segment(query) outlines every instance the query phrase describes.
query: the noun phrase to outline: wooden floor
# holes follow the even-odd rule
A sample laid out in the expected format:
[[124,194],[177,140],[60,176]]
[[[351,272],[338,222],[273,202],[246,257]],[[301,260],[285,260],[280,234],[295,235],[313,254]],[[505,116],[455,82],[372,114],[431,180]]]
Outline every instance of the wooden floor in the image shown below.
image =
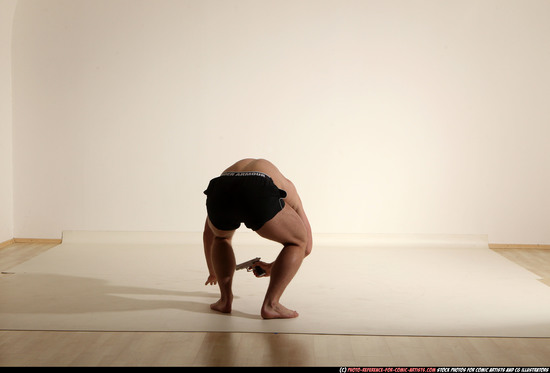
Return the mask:
[[[550,338],[489,338],[325,335],[291,334],[177,332],[73,332],[39,331],[0,331],[0,366],[238,366],[372,366],[387,367],[410,366],[470,366],[510,366],[550,366]],[[540,276],[545,284],[550,285],[550,250],[540,249],[499,249],[495,251]],[[4,271],[51,248],[55,244],[15,243],[0,250],[0,270]]]

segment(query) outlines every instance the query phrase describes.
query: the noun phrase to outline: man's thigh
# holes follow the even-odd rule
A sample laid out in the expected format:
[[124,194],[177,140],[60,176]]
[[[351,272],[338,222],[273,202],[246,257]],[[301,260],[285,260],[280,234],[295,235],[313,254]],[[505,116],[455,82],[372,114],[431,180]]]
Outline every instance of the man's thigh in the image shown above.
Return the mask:
[[212,232],[214,236],[214,237],[231,239],[234,234],[236,230],[221,230],[216,228],[210,220],[208,217],[207,222],[208,226]]
[[307,240],[307,232],[304,223],[295,210],[286,203],[285,207],[270,220],[265,223],[261,228],[256,231],[261,237],[278,242],[284,245],[290,244],[305,247]]

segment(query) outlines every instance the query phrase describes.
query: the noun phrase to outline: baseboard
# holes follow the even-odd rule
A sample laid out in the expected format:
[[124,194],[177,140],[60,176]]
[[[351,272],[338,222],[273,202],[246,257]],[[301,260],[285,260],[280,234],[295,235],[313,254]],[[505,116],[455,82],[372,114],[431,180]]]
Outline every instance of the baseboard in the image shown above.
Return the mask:
[[61,244],[63,240],[59,239],[52,239],[32,238],[14,238],[0,243],[0,249],[16,243],[27,243],[48,244]]
[[[54,239],[32,238],[13,238],[0,243],[0,249],[6,247],[15,243],[24,243],[61,244],[63,239]],[[489,248],[494,250],[505,249],[541,249],[550,250],[550,244],[503,244],[489,243]],[[197,241],[201,238],[197,233]]]
[[489,246],[490,249],[498,250],[499,249],[545,249],[550,250],[550,245],[546,244],[496,244],[490,243]]
[[63,240],[59,239],[51,239],[31,238],[15,238],[13,239],[15,243],[35,243],[54,244],[61,244]]
[[[488,243],[486,235],[428,235],[406,234],[336,234],[314,233],[313,238],[314,247],[328,246],[345,247],[415,247],[419,246],[426,247],[440,246],[441,247],[456,246],[473,247],[478,246],[487,248]],[[114,231],[63,231],[63,243],[80,244],[101,244],[110,243],[131,245],[132,244],[189,244],[193,245],[202,244],[202,232],[152,232],[138,231],[134,232]],[[239,231],[232,240],[235,247],[242,245],[267,246],[281,246],[276,243],[262,238],[253,232],[245,231]]]
[[16,242],[15,241],[14,239],[13,239],[8,240],[3,242],[0,242],[0,249],[1,249],[10,245]]

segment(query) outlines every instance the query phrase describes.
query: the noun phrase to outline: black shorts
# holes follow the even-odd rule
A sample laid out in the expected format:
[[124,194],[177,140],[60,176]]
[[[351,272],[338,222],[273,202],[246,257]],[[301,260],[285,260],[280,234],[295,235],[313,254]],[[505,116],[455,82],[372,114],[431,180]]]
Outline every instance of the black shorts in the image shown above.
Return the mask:
[[221,230],[236,230],[242,222],[249,228],[255,231],[259,229],[285,207],[283,199],[288,194],[283,190],[279,189],[268,175],[258,172],[227,172],[218,177],[211,180],[205,193],[207,197],[206,205],[209,219],[215,227]]

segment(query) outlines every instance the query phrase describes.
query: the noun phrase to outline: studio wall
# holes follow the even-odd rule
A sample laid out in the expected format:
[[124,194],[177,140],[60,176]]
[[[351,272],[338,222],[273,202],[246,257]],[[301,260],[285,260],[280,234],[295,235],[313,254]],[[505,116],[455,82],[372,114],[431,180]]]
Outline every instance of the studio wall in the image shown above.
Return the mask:
[[18,0],[13,26],[12,53],[14,237],[60,238],[63,230],[164,231],[200,232],[205,221],[204,191],[210,179],[236,160],[247,157],[262,157],[273,161],[298,188],[315,233],[488,234],[490,243],[550,243],[550,158],[547,145],[550,134],[550,21],[550,3],[543,0],[426,1],[210,0]]

